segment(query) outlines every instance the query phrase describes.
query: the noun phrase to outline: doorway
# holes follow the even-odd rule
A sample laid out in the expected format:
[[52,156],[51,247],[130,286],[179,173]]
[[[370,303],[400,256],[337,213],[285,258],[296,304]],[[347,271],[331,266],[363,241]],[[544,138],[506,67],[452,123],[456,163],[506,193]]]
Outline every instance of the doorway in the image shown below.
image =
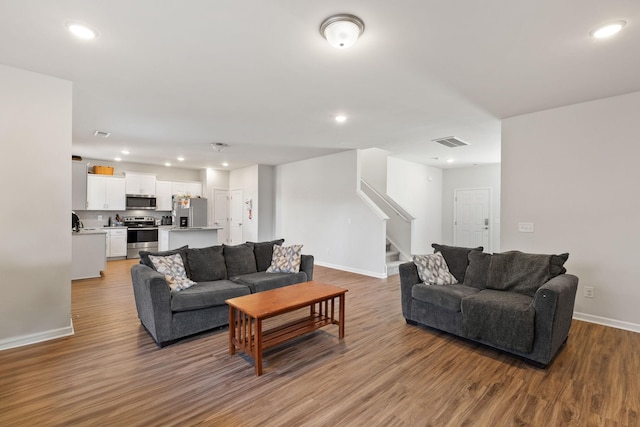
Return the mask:
[[243,230],[242,226],[243,222],[243,189],[231,189],[230,206],[229,240],[230,244],[237,245],[243,243]]
[[491,251],[491,241],[490,237],[491,215],[490,209],[491,195],[491,188],[479,188],[475,189],[454,189],[454,246],[471,247],[483,246],[486,253]]
[[218,238],[218,244],[229,243],[229,191],[226,189],[213,189],[213,215],[212,222],[215,227],[220,227],[217,232]]

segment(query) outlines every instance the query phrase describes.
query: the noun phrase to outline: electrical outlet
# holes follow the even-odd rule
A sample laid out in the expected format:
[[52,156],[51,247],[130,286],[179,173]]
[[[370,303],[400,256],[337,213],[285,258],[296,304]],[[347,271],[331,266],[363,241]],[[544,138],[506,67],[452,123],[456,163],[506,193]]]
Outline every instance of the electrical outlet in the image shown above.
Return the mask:
[[518,231],[520,232],[533,233],[534,231],[534,223],[518,223]]
[[98,221],[102,221],[102,215],[98,215],[97,217]]
[[594,287],[584,287],[584,297],[587,298],[594,298]]

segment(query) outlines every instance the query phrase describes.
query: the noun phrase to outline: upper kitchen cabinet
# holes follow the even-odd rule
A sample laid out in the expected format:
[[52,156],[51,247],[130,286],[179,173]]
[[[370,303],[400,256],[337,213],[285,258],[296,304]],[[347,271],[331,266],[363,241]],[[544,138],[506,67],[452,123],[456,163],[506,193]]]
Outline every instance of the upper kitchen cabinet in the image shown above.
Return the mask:
[[151,174],[125,172],[126,194],[143,195],[149,195],[156,196],[156,176]]
[[203,189],[202,183],[198,182],[181,182],[175,181],[177,182],[172,182],[172,195],[178,194],[183,195],[188,195],[193,197],[197,196],[202,197]]
[[125,186],[125,179],[123,178],[95,174],[87,176],[87,210],[117,210],[124,211],[126,207]]
[[72,161],[72,210],[87,210],[87,164],[81,161]]
[[172,208],[172,182],[168,181],[162,181],[158,180],[156,183],[156,211],[170,211]]

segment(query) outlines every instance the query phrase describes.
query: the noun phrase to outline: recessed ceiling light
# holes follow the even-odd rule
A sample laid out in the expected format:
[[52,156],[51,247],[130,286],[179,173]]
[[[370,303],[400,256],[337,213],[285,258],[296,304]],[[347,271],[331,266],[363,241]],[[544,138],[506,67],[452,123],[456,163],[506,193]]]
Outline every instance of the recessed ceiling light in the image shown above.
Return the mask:
[[75,22],[71,22],[66,25],[69,31],[75,36],[80,39],[87,40],[91,40],[96,38],[98,34],[96,31],[87,26]]
[[185,158],[181,156],[180,156],[176,158],[178,159],[177,160],[181,162],[185,160]]
[[127,150],[123,150],[122,149],[121,154],[125,155],[129,155],[131,153]]
[[447,163],[453,163],[454,161],[454,159],[450,158],[448,160],[447,158]]
[[590,36],[597,38],[605,38],[613,36],[617,33],[626,25],[626,21],[617,21],[611,22],[597,27],[590,32]]
[[339,123],[342,123],[346,121],[347,120],[347,116],[343,115],[339,115],[335,117],[335,121]]
[[166,162],[163,164],[167,167],[170,167],[171,165],[171,163],[170,162]]
[[119,157],[115,157],[114,160],[119,162],[119,161],[123,160]]
[[229,165],[229,163],[227,162],[223,162],[222,165],[224,167],[228,167]]

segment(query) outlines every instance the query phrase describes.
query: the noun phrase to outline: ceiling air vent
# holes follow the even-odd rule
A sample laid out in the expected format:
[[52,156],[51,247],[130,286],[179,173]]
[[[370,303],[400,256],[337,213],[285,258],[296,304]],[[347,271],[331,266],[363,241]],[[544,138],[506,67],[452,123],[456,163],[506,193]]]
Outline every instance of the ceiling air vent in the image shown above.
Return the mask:
[[110,133],[108,132],[96,130],[94,133],[95,136],[102,137],[106,138],[109,137]]
[[469,144],[469,143],[463,141],[455,137],[451,136],[452,137],[447,137],[443,138],[435,139],[433,141],[445,146],[449,148],[453,148],[470,145]]

